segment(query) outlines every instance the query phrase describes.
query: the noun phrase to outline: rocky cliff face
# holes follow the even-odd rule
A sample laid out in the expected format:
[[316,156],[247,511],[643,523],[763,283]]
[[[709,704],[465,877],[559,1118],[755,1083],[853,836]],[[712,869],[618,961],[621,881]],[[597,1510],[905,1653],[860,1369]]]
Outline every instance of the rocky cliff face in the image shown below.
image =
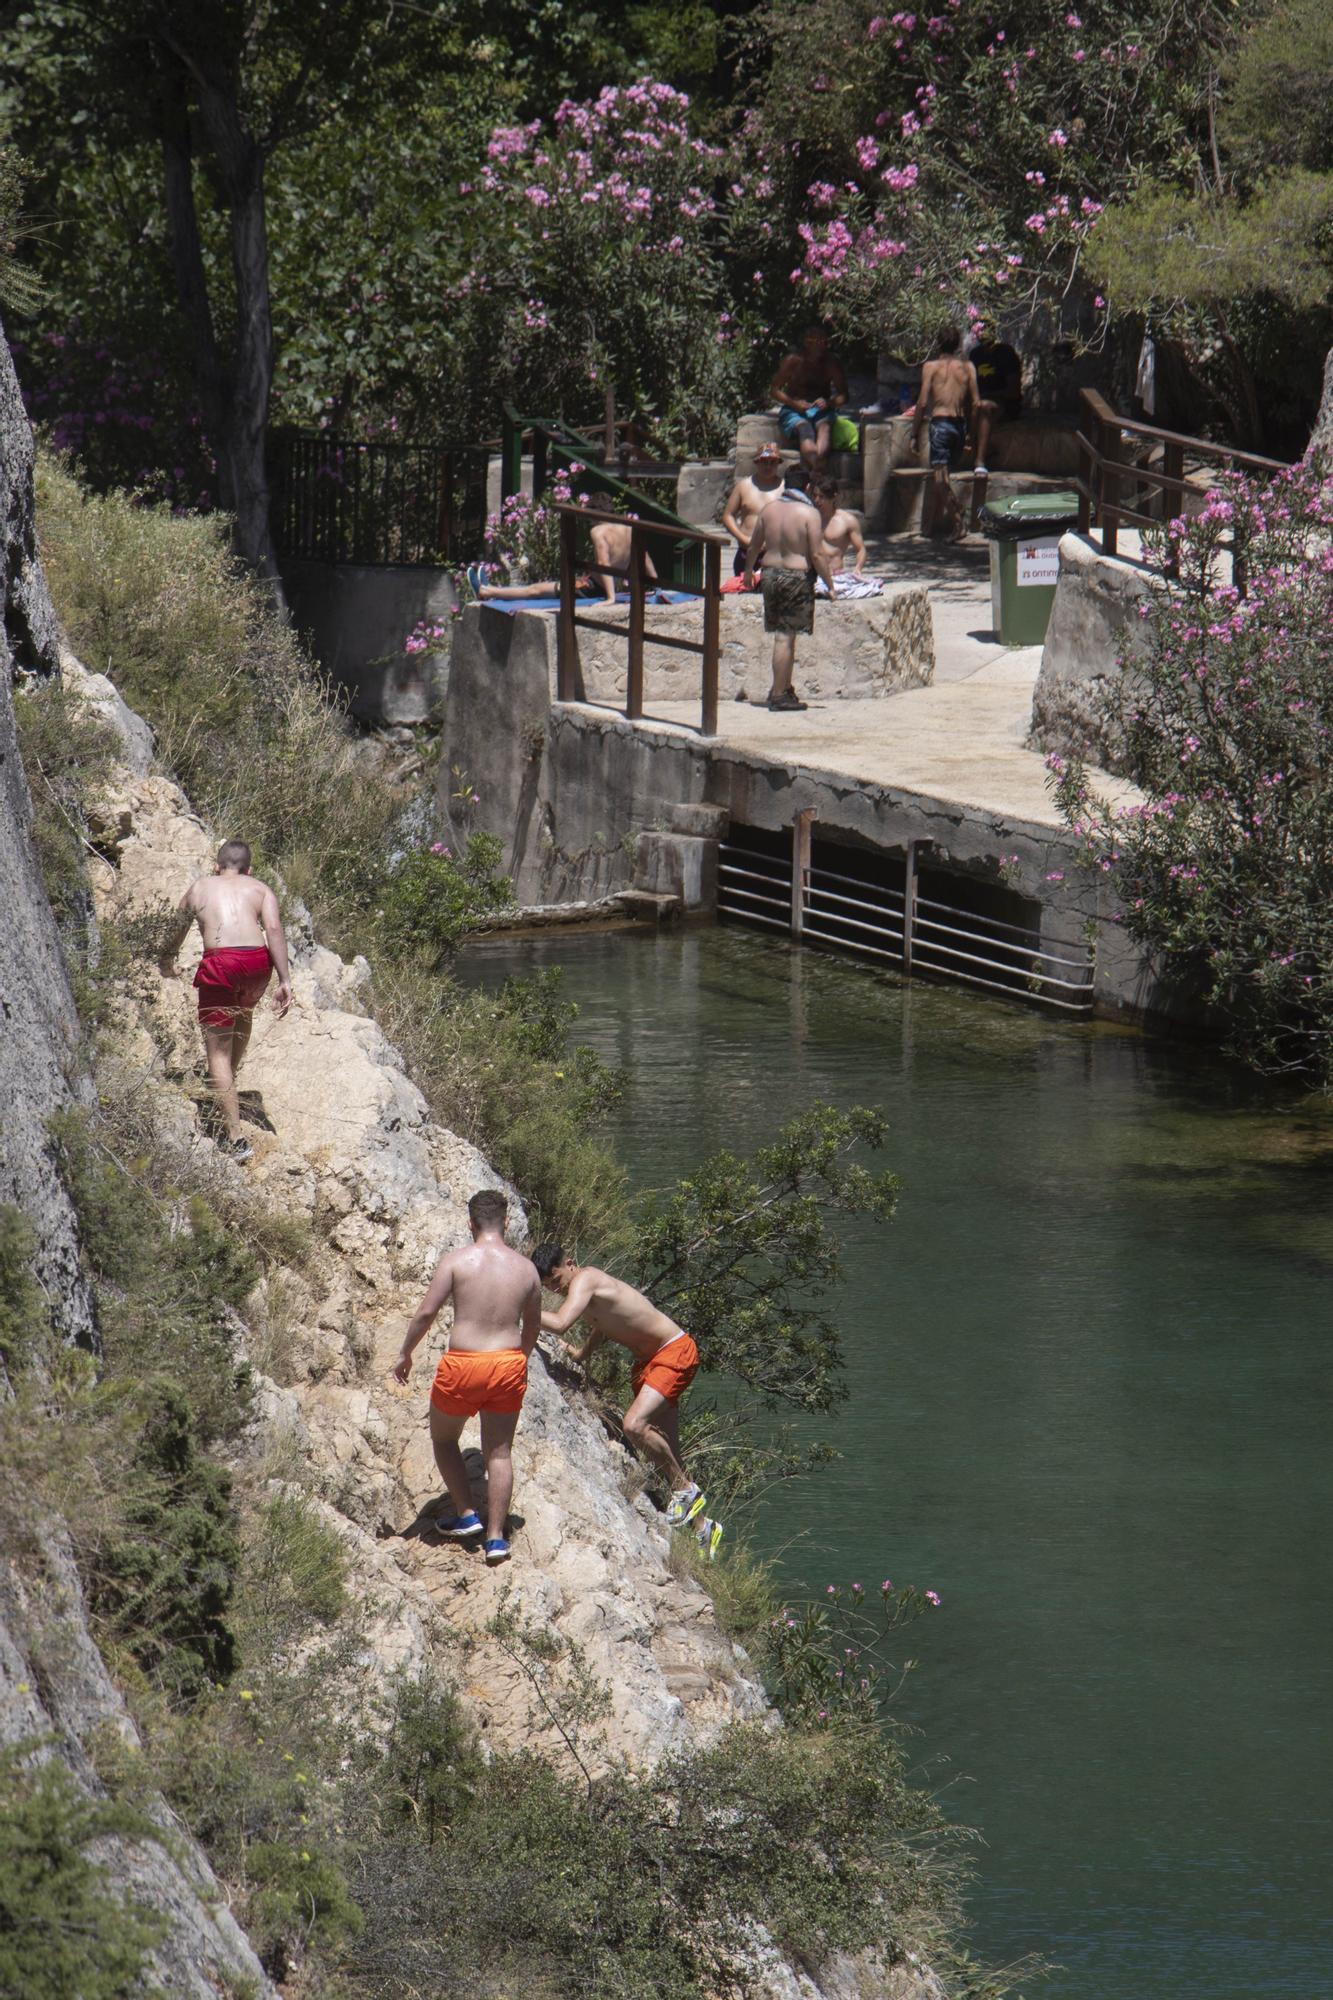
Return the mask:
[[80,1272],[73,1217],[53,1166],[48,1143],[48,1120],[80,1090],[76,1060],[78,1026],[53,919],[43,890],[31,842],[32,807],[17,747],[12,695],[20,674],[46,676],[58,670],[55,621],[36,552],[32,484],[32,440],[7,345],[0,332],[0,591],[3,595],[3,626],[0,630],[0,959],[0,1189],[0,1203],[22,1208],[38,1237],[37,1277],[64,1337],[93,1344],[91,1301]]
[[[69,1340],[96,1345],[91,1298],[79,1265],[76,1221],[48,1147],[49,1118],[87,1091],[79,1072],[78,1024],[55,927],[33,853],[31,801],[16,744],[12,692],[17,674],[48,675],[58,670],[55,623],[35,551],[32,503],[32,443],[7,345],[0,336],[0,517],[3,521],[3,635],[0,639],[0,1134],[0,1201],[21,1208],[37,1239],[35,1272],[58,1330]],[[0,1546],[0,1746],[31,1745],[33,1757],[58,1757],[87,1794],[101,1792],[87,1745],[103,1729],[136,1746],[134,1727],[88,1632],[79,1583],[58,1523],[42,1523],[22,1550]],[[147,1809],[167,1837],[164,1842],[116,1837],[98,1843],[98,1857],[113,1885],[166,1917],[170,1929],[150,1960],[158,1988],[184,2000],[215,2000],[219,1992],[246,1990],[260,1999],[274,1990],[231,1916],[201,1850],[181,1832],[160,1798]],[[0,1368],[0,1397],[10,1392]]]
[[[532,1742],[531,1690],[520,1666],[486,1631],[502,1600],[521,1618],[579,1644],[590,1670],[612,1693],[603,1753],[643,1763],[715,1733],[729,1720],[765,1714],[765,1699],[744,1658],[718,1631],[706,1593],[673,1573],[663,1518],[633,1486],[633,1463],[581,1400],[566,1395],[557,1363],[538,1350],[516,1443],[514,1563],[489,1572],[476,1554],[443,1543],[433,1525],[443,1497],[427,1434],[427,1390],[448,1317],[420,1350],[413,1385],[403,1391],[388,1372],[439,1253],[467,1241],[466,1198],[477,1189],[502,1185],[475,1149],[430,1121],[425,1102],[359,998],[370,971],[363,960],[348,965],[314,942],[299,917],[291,927],[295,1001],[284,1021],[259,1013],[242,1084],[256,1158],[244,1170],[277,1205],[309,1220],[319,1246],[310,1265],[281,1279],[282,1309],[294,1328],[284,1383],[261,1380],[259,1449],[278,1449],[322,1499],[351,1557],[354,1593],[377,1606],[367,1650],[377,1672],[424,1663],[439,1624],[469,1640],[465,1689],[477,1720],[497,1743]],[[214,842],[169,780],[126,772],[106,803],[122,834],[115,863],[94,858],[94,894],[101,915],[134,915],[170,899],[212,862]],[[133,1066],[156,1079],[161,1122],[174,1121],[183,1144],[203,1147],[187,1100],[202,1057],[189,982],[200,947],[187,943],[178,982],[142,974]],[[250,1315],[260,1335],[273,1302],[261,1289]],[[464,1450],[480,1472],[475,1423],[464,1433]],[[510,1236],[521,1241],[523,1213],[514,1202]],[[540,1748],[561,1754],[555,1731]]]

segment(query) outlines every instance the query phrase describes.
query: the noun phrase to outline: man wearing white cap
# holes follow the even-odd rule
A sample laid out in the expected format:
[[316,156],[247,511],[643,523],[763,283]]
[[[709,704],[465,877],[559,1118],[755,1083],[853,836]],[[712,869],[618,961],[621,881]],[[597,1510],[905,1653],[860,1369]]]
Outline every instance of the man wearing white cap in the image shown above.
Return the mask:
[[782,455],[779,445],[772,440],[760,445],[755,454],[753,473],[735,481],[722,514],[722,524],[738,543],[732,573],[738,577],[745,573],[747,554],[759,516],[767,505],[782,493],[783,487]]

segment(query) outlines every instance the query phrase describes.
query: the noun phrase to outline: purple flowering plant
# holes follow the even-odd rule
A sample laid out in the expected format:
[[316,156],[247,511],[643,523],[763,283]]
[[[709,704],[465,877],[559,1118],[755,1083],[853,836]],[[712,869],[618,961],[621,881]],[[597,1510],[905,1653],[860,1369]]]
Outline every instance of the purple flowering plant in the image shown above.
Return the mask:
[[1055,794],[1104,902],[1165,981],[1192,994],[1223,1021],[1230,1049],[1260,1071],[1296,1073],[1326,1088],[1333,1083],[1333,741],[1328,672],[1333,650],[1333,466],[1306,462],[1266,483],[1231,475],[1218,481],[1199,512],[1178,518],[1152,537],[1148,553],[1157,578],[1120,676],[1103,698],[1104,722],[1143,798],[1118,808],[1105,802],[1081,761],[1049,758]]
[[898,1635],[923,1614],[941,1607],[940,1593],[910,1585],[897,1586],[888,1577],[869,1590],[858,1581],[848,1586],[830,1583],[816,1600],[803,1606],[784,1606],[771,1618],[764,1634],[767,1685],[785,1715],[817,1728],[859,1727],[881,1721],[915,1662],[888,1657]]

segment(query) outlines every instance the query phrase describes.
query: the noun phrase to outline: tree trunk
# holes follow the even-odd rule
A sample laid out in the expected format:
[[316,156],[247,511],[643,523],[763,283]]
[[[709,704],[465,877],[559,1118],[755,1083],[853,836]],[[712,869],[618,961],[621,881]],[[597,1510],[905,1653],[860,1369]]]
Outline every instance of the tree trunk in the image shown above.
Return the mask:
[[1307,460],[1318,463],[1322,470],[1333,472],[1333,349],[1329,350],[1325,363],[1321,401],[1305,456]]
[[266,455],[267,423],[273,371],[273,348],[265,206],[265,150],[244,127],[234,93],[195,72],[202,124],[228,206],[235,291],[235,343],[230,368],[225,367],[218,350],[201,251],[193,176],[184,68],[178,70],[173,49],[164,70],[164,156],[173,258],[179,300],[191,329],[199,388],[218,461],[220,498],[233,517],[236,552],[268,583],[277,607],[285,613],[287,608],[270,527]]

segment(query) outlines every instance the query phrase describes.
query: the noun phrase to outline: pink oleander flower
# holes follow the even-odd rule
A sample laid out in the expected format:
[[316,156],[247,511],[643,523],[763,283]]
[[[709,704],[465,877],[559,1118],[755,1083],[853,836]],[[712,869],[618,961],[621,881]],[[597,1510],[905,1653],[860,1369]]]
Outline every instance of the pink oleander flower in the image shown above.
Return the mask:
[[942,1600],[939,1594],[932,1590],[928,1590],[924,1594],[927,1602],[937,1608],[941,1605]]

